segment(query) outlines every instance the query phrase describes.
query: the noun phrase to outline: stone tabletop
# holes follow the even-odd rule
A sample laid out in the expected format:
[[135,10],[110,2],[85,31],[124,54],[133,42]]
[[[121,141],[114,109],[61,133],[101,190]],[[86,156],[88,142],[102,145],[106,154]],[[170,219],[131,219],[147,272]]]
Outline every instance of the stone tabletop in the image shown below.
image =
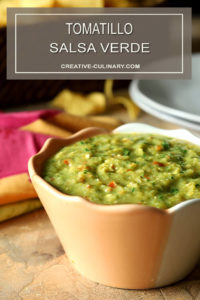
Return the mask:
[[[90,281],[82,277],[73,267],[66,256],[53,228],[44,210],[42,209],[0,224],[0,300],[22,299],[27,300],[47,300],[111,300],[193,300],[191,299],[200,300],[200,263],[186,279],[174,285],[163,288],[148,290],[128,290],[112,288],[96,283]],[[140,121],[165,128],[174,128],[175,126],[143,114],[138,121]]]
[[193,299],[200,300],[200,264],[196,268],[185,280],[171,286],[159,289],[145,290],[127,290],[112,288],[92,282],[84,278],[73,268],[64,252],[52,226],[44,210],[42,209],[35,212],[14,219],[0,224],[0,300],[18,299],[33,300],[37,299],[60,300],[130,300],[191,300]]

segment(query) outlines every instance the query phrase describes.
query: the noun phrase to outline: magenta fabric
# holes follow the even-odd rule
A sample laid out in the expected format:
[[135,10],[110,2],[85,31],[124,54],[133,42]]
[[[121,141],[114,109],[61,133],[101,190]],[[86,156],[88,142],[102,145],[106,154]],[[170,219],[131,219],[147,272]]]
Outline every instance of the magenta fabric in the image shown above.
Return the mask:
[[50,136],[42,134],[25,131],[21,131],[18,127],[28,124],[40,118],[46,118],[55,115],[60,111],[51,110],[46,111],[42,111],[27,112],[15,113],[0,113],[0,178],[27,172],[27,164],[30,157],[39,151],[46,139],[50,137]]
[[5,128],[15,128],[15,129],[28,124],[38,119],[39,118],[45,119],[51,117],[52,117],[60,112],[59,110],[38,110],[36,111],[14,112],[10,113],[4,113],[0,112],[0,129]]

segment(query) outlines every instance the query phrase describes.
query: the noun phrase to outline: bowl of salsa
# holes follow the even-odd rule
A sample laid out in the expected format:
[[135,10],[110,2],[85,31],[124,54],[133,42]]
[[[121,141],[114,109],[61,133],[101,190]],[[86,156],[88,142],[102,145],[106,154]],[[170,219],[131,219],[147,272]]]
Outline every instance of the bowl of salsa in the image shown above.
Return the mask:
[[200,143],[200,139],[185,130],[164,130],[144,124],[133,123],[120,126],[111,133],[106,132],[99,128],[87,128],[66,139],[50,139],[46,142],[41,151],[29,160],[29,173],[34,186],[70,260],[78,271],[91,280],[114,287],[136,289],[152,288],[167,285],[183,278],[191,271],[198,259],[200,252]]

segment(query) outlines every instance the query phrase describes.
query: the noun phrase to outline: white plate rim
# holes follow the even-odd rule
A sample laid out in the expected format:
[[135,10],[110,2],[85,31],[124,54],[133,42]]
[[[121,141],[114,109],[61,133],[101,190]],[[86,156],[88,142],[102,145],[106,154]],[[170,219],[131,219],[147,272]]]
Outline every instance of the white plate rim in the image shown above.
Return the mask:
[[166,121],[169,122],[179,125],[189,128],[193,130],[200,131],[200,123],[199,126],[191,122],[180,119],[177,118],[173,116],[166,113],[164,113],[145,104],[140,102],[141,101],[135,100],[134,101],[141,109],[150,114],[158,118]]
[[161,112],[167,113],[166,112],[167,110],[168,114],[170,114],[176,117],[176,116],[189,121],[195,121],[200,123],[200,116],[190,113],[176,109],[166,106],[155,101],[154,100],[143,93],[141,91],[139,87],[140,80],[135,80],[131,82],[129,89],[129,93],[133,101],[137,100],[141,101],[150,107],[158,110]]

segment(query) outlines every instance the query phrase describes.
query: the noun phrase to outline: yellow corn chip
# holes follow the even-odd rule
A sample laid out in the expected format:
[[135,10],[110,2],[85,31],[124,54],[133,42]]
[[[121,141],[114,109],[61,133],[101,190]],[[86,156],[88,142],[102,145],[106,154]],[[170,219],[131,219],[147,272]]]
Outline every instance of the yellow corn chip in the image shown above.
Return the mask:
[[104,90],[105,96],[108,101],[108,104],[114,105],[115,104],[119,104],[123,105],[128,112],[130,119],[135,120],[137,118],[140,111],[140,110],[134,102],[127,96],[128,97],[122,96],[114,96],[113,91],[113,80],[106,80],[104,86]]
[[118,96],[114,98],[114,101],[115,103],[123,105],[128,112],[130,119],[135,120],[136,120],[139,114],[140,110],[136,105],[130,98],[121,96]]
[[[50,123],[60,127],[71,132],[76,132],[84,128],[91,127],[98,127],[103,128],[110,131],[122,124],[121,122],[112,117],[102,116],[86,116],[78,116],[72,115],[64,112],[62,113],[57,114],[54,116],[47,119]],[[109,122],[108,120],[109,117]]]
[[21,1],[17,0],[1,0],[0,3],[0,27],[6,26],[7,22],[7,8],[10,7],[19,7],[20,4],[18,3]]
[[102,116],[102,115],[98,116],[91,116],[89,117],[90,119],[98,122],[102,122],[104,125],[104,123],[108,125],[110,125],[114,128],[119,126],[122,125],[122,122],[117,119],[114,117],[109,116],[105,115]]
[[59,93],[51,103],[52,106],[64,109],[67,112],[71,114],[76,115],[83,116],[93,114],[100,113],[104,111],[106,106],[106,101],[105,97],[103,93],[95,92],[85,96],[79,93],[75,93],[70,91],[71,90],[64,90],[60,93]]
[[71,135],[71,132],[70,132],[52,124],[44,120],[40,119],[37,120],[24,126],[20,128],[22,130],[45,134],[54,136],[58,137],[65,138]]
[[56,0],[55,2],[55,6],[68,7],[104,7],[104,0]]
[[40,1],[32,0],[20,0],[20,6],[23,7],[52,7],[54,4],[54,0],[38,0]]
[[27,200],[20,202],[4,205],[3,204],[0,208],[0,222],[1,222],[23,214],[26,213],[33,211],[42,207],[42,205],[39,199],[29,199],[31,200]]
[[105,0],[105,6],[112,7],[129,7],[134,5],[134,1],[124,0]]
[[167,0],[105,0],[105,6],[112,7],[143,7],[154,6],[166,1]]
[[12,175],[7,177],[1,178],[0,181],[0,205],[6,204],[33,198],[37,197],[36,191],[35,191],[31,182],[30,183],[29,177],[27,173],[22,173],[20,174]]
[[7,8],[10,7],[53,7],[54,5],[54,0],[42,0],[38,1],[32,0],[0,0],[0,27],[5,26],[6,26],[7,22]]

